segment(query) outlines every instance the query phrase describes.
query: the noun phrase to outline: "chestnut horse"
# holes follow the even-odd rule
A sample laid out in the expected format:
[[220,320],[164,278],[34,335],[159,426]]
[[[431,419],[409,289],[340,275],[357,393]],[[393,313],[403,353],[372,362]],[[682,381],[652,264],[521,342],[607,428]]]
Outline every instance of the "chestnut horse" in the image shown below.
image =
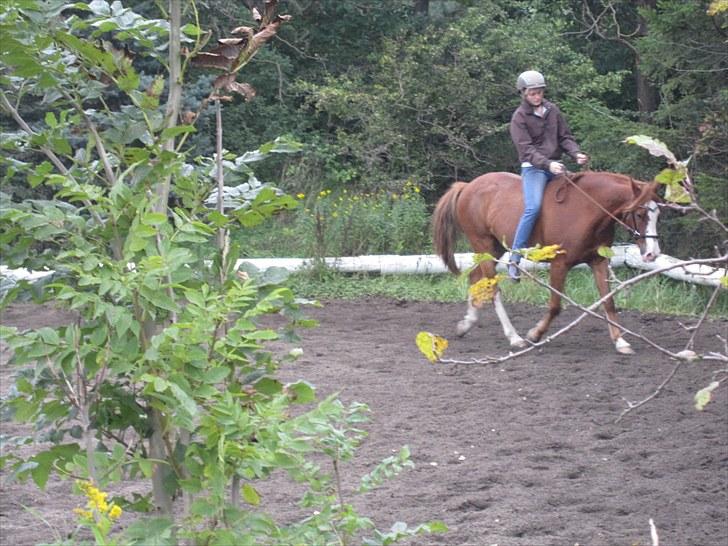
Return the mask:
[[[659,211],[657,204],[656,183],[637,182],[626,176],[612,173],[589,171],[555,178],[547,185],[540,215],[529,242],[529,246],[558,244],[565,251],[552,261],[550,269],[550,286],[562,293],[568,271],[580,262],[590,265],[600,296],[608,294],[608,259],[598,254],[598,248],[612,245],[617,222],[629,229],[640,250],[643,260],[652,262],[660,253],[656,230]],[[458,232],[462,230],[476,253],[488,253],[498,259],[507,251],[503,243],[510,244],[524,207],[520,176],[504,172],[494,172],[480,176],[469,183],[455,182],[439,201],[433,214],[433,238],[436,251],[452,273],[460,273],[454,255]],[[561,309],[561,297],[552,290],[548,310],[545,315],[526,335],[530,342],[539,341]],[[621,330],[616,326],[617,316],[612,297],[602,303],[606,315],[613,324],[609,324],[608,329],[617,351],[624,354],[633,354],[630,344],[623,339]],[[496,288],[493,305],[506,336],[513,347],[526,347],[526,343],[513,328]],[[479,310],[469,299],[466,316],[458,323],[457,334],[462,337],[477,323]],[[491,278],[496,275],[496,262],[489,260],[481,263],[472,270],[469,281],[473,284],[485,276]]]

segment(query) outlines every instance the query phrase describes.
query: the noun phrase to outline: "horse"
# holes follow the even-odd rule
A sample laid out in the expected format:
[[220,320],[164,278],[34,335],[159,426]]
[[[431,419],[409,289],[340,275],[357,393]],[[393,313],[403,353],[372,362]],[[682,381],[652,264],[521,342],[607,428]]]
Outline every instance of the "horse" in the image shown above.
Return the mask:
[[[568,271],[577,264],[586,263],[591,269],[598,291],[602,298],[608,293],[608,259],[599,253],[600,247],[612,246],[617,222],[627,228],[635,239],[644,261],[651,262],[660,254],[657,232],[658,207],[657,182],[641,182],[624,175],[607,172],[585,171],[573,174],[560,175],[547,184],[540,215],[529,241],[529,246],[558,244],[564,252],[557,255],[550,266],[550,284],[552,288],[547,312],[527,334],[527,340],[534,343],[540,341],[553,319],[561,312],[561,296]],[[459,269],[454,257],[455,246],[460,232],[465,235],[475,253],[487,253],[498,259],[506,252],[506,243],[512,241],[519,220],[524,208],[520,176],[505,172],[492,172],[480,176],[469,182],[455,181],[439,200],[433,213],[432,224],[434,246],[437,254],[452,273],[459,274]],[[624,354],[635,353],[617,325],[617,314],[613,300],[610,296],[602,304],[608,320],[608,330],[617,352]],[[496,314],[512,347],[522,348],[529,345],[512,326],[496,285],[493,301]],[[479,310],[469,295],[466,315],[457,325],[457,335],[463,337],[478,322]],[[493,278],[496,274],[496,261],[488,260],[477,264],[468,276],[471,285],[484,277]]]

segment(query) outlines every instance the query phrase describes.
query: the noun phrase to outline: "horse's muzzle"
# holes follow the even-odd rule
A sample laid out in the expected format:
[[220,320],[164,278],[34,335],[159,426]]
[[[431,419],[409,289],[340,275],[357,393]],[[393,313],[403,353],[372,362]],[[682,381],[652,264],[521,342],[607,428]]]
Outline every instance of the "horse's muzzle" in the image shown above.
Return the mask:
[[661,253],[660,247],[657,238],[646,238],[644,245],[640,248],[643,261],[649,263],[654,262]]

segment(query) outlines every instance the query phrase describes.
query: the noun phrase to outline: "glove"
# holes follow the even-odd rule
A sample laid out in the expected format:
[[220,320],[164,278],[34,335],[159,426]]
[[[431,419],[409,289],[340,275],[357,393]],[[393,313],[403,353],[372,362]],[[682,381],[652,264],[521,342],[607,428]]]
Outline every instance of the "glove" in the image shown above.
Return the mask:
[[557,175],[561,174],[565,172],[565,168],[563,164],[559,162],[555,161],[553,161],[549,163],[549,170],[552,174]]
[[577,164],[582,165],[583,165],[589,162],[589,157],[586,153],[578,152],[575,157]]

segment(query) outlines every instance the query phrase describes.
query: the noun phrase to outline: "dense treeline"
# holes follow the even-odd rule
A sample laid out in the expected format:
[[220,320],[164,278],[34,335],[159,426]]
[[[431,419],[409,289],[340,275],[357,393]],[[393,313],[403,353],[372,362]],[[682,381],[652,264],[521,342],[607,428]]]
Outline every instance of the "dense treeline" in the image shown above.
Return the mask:
[[[625,173],[650,180],[664,164],[643,150],[623,143],[624,137],[642,133],[663,140],[679,159],[688,159],[704,208],[717,208],[720,218],[728,217],[726,154],[728,150],[728,49],[728,12],[722,2],[671,0],[388,0],[281,0],[279,11],[293,16],[270,47],[257,56],[243,76],[258,91],[255,100],[224,105],[225,147],[239,154],[285,133],[306,144],[306,153],[271,164],[259,176],[290,191],[310,193],[326,189],[399,189],[410,180],[425,188],[431,201],[455,179],[468,180],[488,170],[517,170],[516,156],[507,133],[508,120],[519,99],[513,85],[519,72],[534,68],[546,74],[549,97],[562,107],[580,144],[592,156],[591,168]],[[720,237],[713,228],[675,214],[662,222],[666,250],[677,256],[711,254]],[[211,30],[215,39],[228,36],[233,27],[251,23],[249,8],[263,1],[213,0],[196,6],[203,27]],[[189,154],[210,153],[214,145],[214,117],[211,111],[202,112]],[[195,112],[208,92],[212,74],[200,71],[197,85],[185,90],[185,109]],[[155,13],[153,2],[130,2],[138,12]]]
[[[664,140],[680,159],[690,158],[703,205],[728,217],[725,155],[728,150],[728,91],[726,87],[728,14],[707,1],[649,0],[632,1],[598,0],[520,1],[306,0],[283,2],[281,8],[294,16],[293,23],[285,28],[273,48],[255,62],[274,66],[246,74],[259,93],[255,101],[226,107],[225,126],[228,147],[239,152],[282,133],[289,133],[307,144],[309,152],[267,174],[295,192],[343,187],[398,188],[411,179],[437,195],[455,179],[468,180],[487,170],[517,170],[516,157],[507,133],[507,122],[519,100],[513,85],[519,71],[537,68],[547,76],[549,96],[562,106],[581,145],[592,155],[592,168],[621,172],[649,180],[663,164],[621,141],[631,134],[646,134]],[[711,251],[718,235],[688,218],[675,217],[663,222],[669,252],[682,256]],[[204,17],[221,36],[245,13],[224,0],[211,3]],[[210,147],[212,131],[200,130],[197,145]]]

